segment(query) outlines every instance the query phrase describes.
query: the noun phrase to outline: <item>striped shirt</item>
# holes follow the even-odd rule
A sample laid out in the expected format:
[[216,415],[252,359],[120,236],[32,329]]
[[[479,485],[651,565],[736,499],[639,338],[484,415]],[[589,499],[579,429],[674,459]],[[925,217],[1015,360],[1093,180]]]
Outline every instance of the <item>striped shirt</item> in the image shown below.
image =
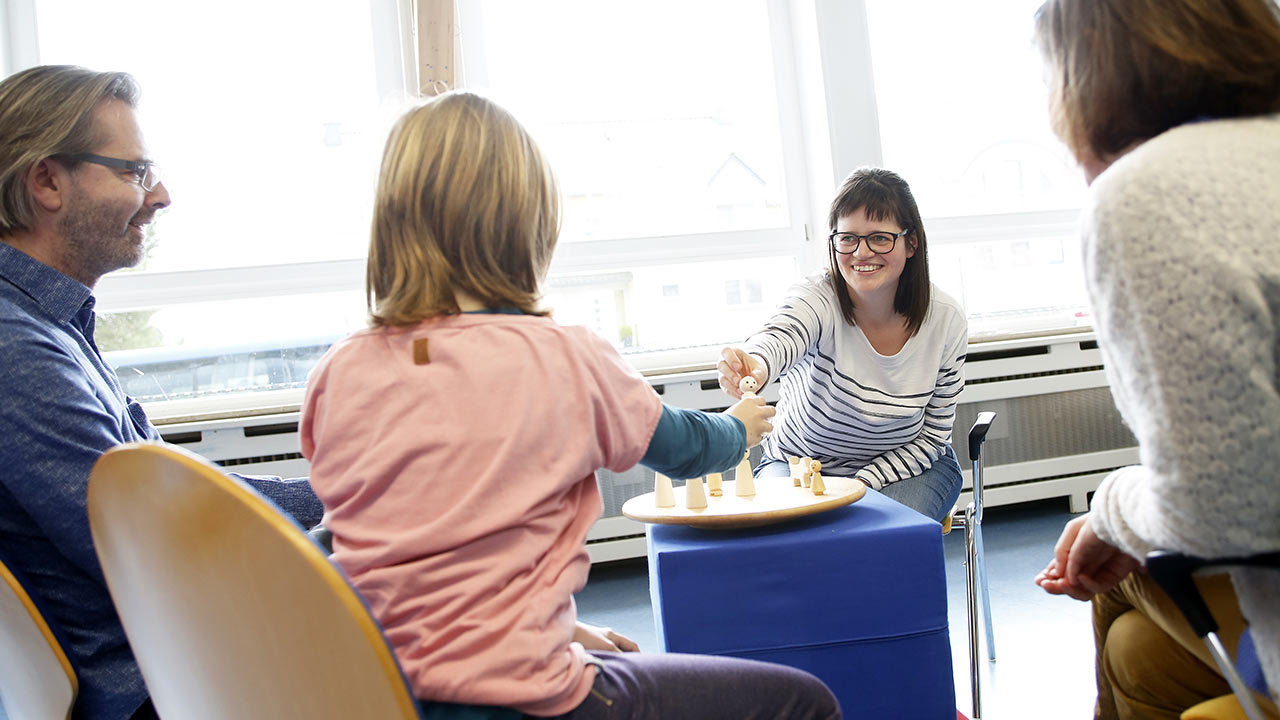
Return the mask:
[[963,310],[956,301],[933,286],[930,308],[920,329],[895,356],[883,356],[874,349],[860,328],[844,321],[828,274],[810,278],[794,286],[765,327],[747,340],[746,351],[764,358],[771,378],[780,378],[781,394],[773,429],[761,445],[766,459],[784,460],[789,456],[808,456],[821,462],[824,475],[861,478],[875,489],[923,473],[943,454],[951,436],[957,397],[964,387],[963,369],[967,348],[967,321]]

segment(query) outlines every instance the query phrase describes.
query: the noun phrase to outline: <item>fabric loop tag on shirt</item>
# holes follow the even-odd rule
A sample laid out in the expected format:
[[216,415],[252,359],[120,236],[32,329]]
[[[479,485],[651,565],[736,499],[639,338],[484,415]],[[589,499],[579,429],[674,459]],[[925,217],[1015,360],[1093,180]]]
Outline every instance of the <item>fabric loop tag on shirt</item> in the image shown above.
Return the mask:
[[418,338],[413,343],[413,353],[415,365],[424,365],[430,362],[428,347],[428,338]]

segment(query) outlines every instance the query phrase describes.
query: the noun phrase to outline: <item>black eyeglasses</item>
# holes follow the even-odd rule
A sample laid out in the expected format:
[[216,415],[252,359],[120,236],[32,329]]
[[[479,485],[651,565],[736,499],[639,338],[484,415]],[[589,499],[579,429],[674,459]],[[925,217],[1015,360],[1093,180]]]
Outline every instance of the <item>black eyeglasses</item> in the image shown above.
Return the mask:
[[118,169],[127,170],[133,173],[137,181],[144,191],[151,192],[160,181],[160,167],[149,161],[132,161],[98,155],[90,153],[76,153],[61,156],[73,160],[87,162]]
[[862,241],[865,240],[869,249],[876,254],[886,254],[892,252],[896,244],[896,240],[910,233],[909,227],[896,234],[887,232],[876,232],[865,235],[843,232],[834,232],[829,235],[829,240],[836,253],[843,254],[852,254],[857,251]]

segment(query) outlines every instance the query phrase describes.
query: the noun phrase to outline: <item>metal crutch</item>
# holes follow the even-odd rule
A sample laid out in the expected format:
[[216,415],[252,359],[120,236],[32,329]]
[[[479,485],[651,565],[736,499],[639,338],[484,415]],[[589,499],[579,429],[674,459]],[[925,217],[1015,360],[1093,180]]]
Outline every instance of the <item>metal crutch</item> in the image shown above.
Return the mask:
[[969,432],[969,455],[973,465],[973,501],[968,503],[960,520],[964,529],[968,633],[973,720],[981,720],[981,699],[978,657],[977,598],[980,591],[982,599],[989,661],[994,661],[994,641],[981,530],[982,510],[984,489],[982,475],[981,448],[996,414],[990,411],[979,413]]
[[1212,567],[1237,566],[1280,567],[1280,551],[1244,557],[1206,559],[1165,551],[1153,551],[1146,556],[1146,568],[1149,574],[1174,602],[1185,617],[1195,633],[1205,641],[1212,656],[1250,720],[1263,720],[1264,716],[1249,688],[1241,677],[1218,635],[1218,626],[1193,580],[1196,571]]
[[[988,660],[994,662],[996,658],[995,653],[993,623],[990,604],[988,578],[982,534],[984,488],[981,455],[982,446],[996,416],[996,412],[981,412],[977,417],[969,433],[969,453],[973,466],[973,481],[975,504],[974,540],[977,569],[978,583],[981,591]],[[968,533],[969,524],[965,524]]]

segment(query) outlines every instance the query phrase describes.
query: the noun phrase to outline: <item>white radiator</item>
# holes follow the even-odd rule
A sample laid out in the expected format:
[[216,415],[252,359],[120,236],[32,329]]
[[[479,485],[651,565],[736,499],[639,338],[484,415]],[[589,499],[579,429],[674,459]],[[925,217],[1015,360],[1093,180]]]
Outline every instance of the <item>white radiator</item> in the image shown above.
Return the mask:
[[[988,506],[1066,496],[1074,513],[1087,510],[1087,496],[1110,470],[1138,461],[1135,442],[1115,410],[1092,334],[1080,333],[1065,336],[971,344],[966,369],[967,385],[959,401],[953,446],[966,472],[966,489],[971,484],[966,437],[968,428],[979,411],[992,410],[999,413],[983,451]],[[309,467],[298,451],[297,411],[251,417],[161,424],[160,429],[166,441],[184,446],[238,473],[306,476]],[[653,472],[638,466],[624,473],[598,472],[604,504],[604,513],[587,539],[593,562],[644,556],[643,525],[620,516],[620,508],[627,498],[653,490]],[[651,377],[651,381],[666,402],[679,407],[713,410],[725,408],[729,400],[717,387],[714,369]],[[772,383],[762,394],[776,401],[777,385]]]

